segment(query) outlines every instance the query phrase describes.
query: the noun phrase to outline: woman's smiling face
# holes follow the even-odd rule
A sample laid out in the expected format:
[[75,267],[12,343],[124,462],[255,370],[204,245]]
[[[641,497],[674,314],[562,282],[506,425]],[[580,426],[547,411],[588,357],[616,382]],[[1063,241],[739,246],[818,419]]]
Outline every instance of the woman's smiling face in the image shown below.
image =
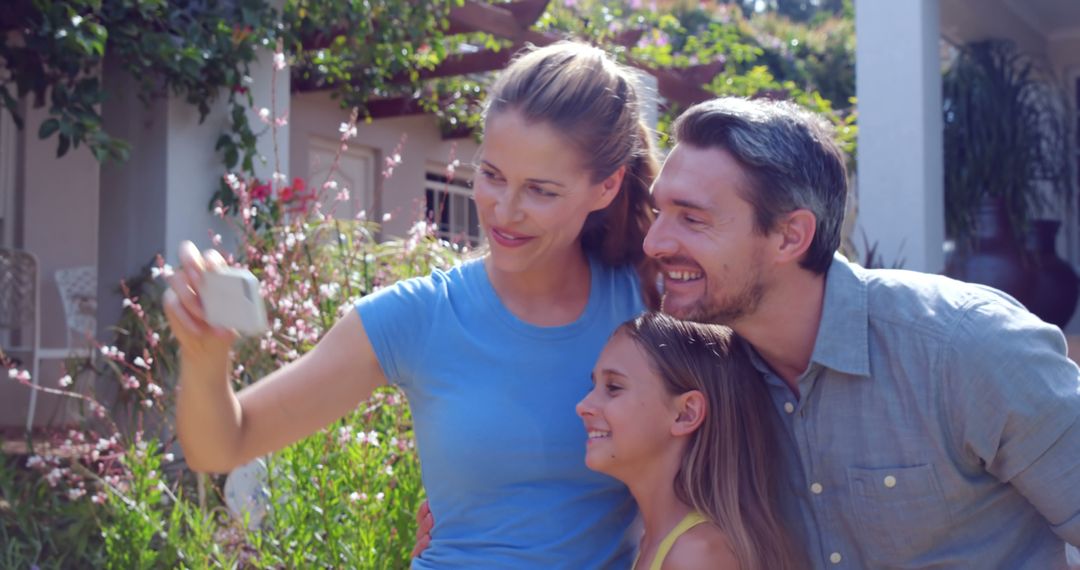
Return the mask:
[[674,396],[666,391],[664,383],[639,345],[624,333],[617,333],[608,341],[592,372],[593,388],[577,406],[576,411],[583,421],[588,435],[586,463],[589,468],[625,480],[625,476],[656,460],[664,449],[670,447],[673,436],[671,426],[678,416]]
[[576,147],[564,136],[547,123],[529,123],[518,111],[508,110],[488,117],[474,188],[474,194],[481,225],[488,239],[491,258],[496,269],[511,272],[520,272],[564,260],[565,256],[579,254],[578,240],[586,218],[590,212],[601,209],[609,203],[615,192],[606,192],[603,183],[593,183]]

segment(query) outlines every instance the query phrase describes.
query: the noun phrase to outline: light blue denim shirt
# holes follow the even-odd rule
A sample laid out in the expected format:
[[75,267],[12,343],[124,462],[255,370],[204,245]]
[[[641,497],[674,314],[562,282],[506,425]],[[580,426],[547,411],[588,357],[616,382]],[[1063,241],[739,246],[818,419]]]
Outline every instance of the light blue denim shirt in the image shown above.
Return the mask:
[[823,313],[809,369],[798,378],[799,400],[751,349],[755,366],[765,374],[781,422],[780,439],[792,486],[787,515],[796,531],[802,531],[810,568],[970,568],[1045,569],[1066,568],[1064,541],[1080,544],[1080,372],[1066,356],[1066,346],[1060,330],[1035,318],[1013,299],[993,289],[917,272],[861,269],[836,256],[827,275]]

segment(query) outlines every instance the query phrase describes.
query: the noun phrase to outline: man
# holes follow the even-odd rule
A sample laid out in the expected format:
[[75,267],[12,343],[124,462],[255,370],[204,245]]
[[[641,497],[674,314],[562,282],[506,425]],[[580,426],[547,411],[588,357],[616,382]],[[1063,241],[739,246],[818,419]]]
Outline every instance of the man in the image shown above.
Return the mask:
[[691,107],[674,125],[676,144],[653,187],[659,214],[645,241],[645,252],[660,262],[664,275],[664,311],[680,318],[730,325],[745,341],[752,358],[770,388],[781,427],[782,459],[792,490],[791,524],[802,529],[810,567],[818,568],[1066,568],[1064,541],[1080,544],[1080,376],[1067,356],[1061,331],[1033,316],[1013,299],[993,289],[914,272],[862,269],[833,254],[838,248],[847,187],[843,156],[819,119],[787,103],[720,98]]

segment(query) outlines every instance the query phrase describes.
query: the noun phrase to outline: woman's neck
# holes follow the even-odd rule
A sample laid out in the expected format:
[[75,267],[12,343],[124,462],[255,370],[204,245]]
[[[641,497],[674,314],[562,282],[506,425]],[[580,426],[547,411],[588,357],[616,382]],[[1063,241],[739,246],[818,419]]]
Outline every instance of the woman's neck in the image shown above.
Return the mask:
[[492,262],[490,255],[484,258],[484,264],[489,279],[496,293],[504,305],[521,320],[540,326],[557,326],[571,323],[580,317],[588,302],[591,286],[591,274],[588,259],[580,248],[575,247],[563,256],[537,263],[525,270],[513,272],[501,271]]

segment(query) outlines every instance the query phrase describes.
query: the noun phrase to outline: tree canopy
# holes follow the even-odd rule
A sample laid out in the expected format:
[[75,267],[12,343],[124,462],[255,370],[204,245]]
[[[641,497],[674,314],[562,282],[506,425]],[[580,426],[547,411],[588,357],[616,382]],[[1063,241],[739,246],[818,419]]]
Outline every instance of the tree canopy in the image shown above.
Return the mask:
[[[530,23],[532,33],[583,39],[606,48],[623,61],[658,73],[677,73],[680,79],[696,82],[704,94],[785,97],[831,117],[838,126],[841,141],[853,152],[854,36],[849,0],[725,0],[706,2],[625,0],[560,0],[481,3],[475,0],[287,0],[280,12],[264,0],[192,0],[180,3],[161,0],[12,0],[0,17],[0,55],[7,75],[0,77],[0,103],[22,127],[20,99],[26,97],[31,105],[48,105],[48,117],[37,127],[40,138],[57,137],[57,155],[85,143],[99,160],[126,158],[127,144],[104,130],[99,104],[110,95],[99,74],[106,57],[138,79],[139,96],[146,101],[170,93],[197,107],[204,118],[215,101],[225,99],[232,107],[230,129],[219,138],[218,147],[228,170],[253,171],[256,136],[247,118],[251,104],[249,71],[259,51],[281,45],[290,59],[293,90],[330,90],[345,108],[359,108],[361,118],[371,116],[375,104],[404,100],[438,116],[446,133],[465,133],[478,126],[478,103],[492,74],[459,65],[457,74],[442,74],[448,63],[479,51],[509,53],[523,42],[495,28],[461,26],[451,15],[492,6],[506,8]],[[686,102],[667,100],[661,131]],[[541,14],[521,15],[539,5]]]

